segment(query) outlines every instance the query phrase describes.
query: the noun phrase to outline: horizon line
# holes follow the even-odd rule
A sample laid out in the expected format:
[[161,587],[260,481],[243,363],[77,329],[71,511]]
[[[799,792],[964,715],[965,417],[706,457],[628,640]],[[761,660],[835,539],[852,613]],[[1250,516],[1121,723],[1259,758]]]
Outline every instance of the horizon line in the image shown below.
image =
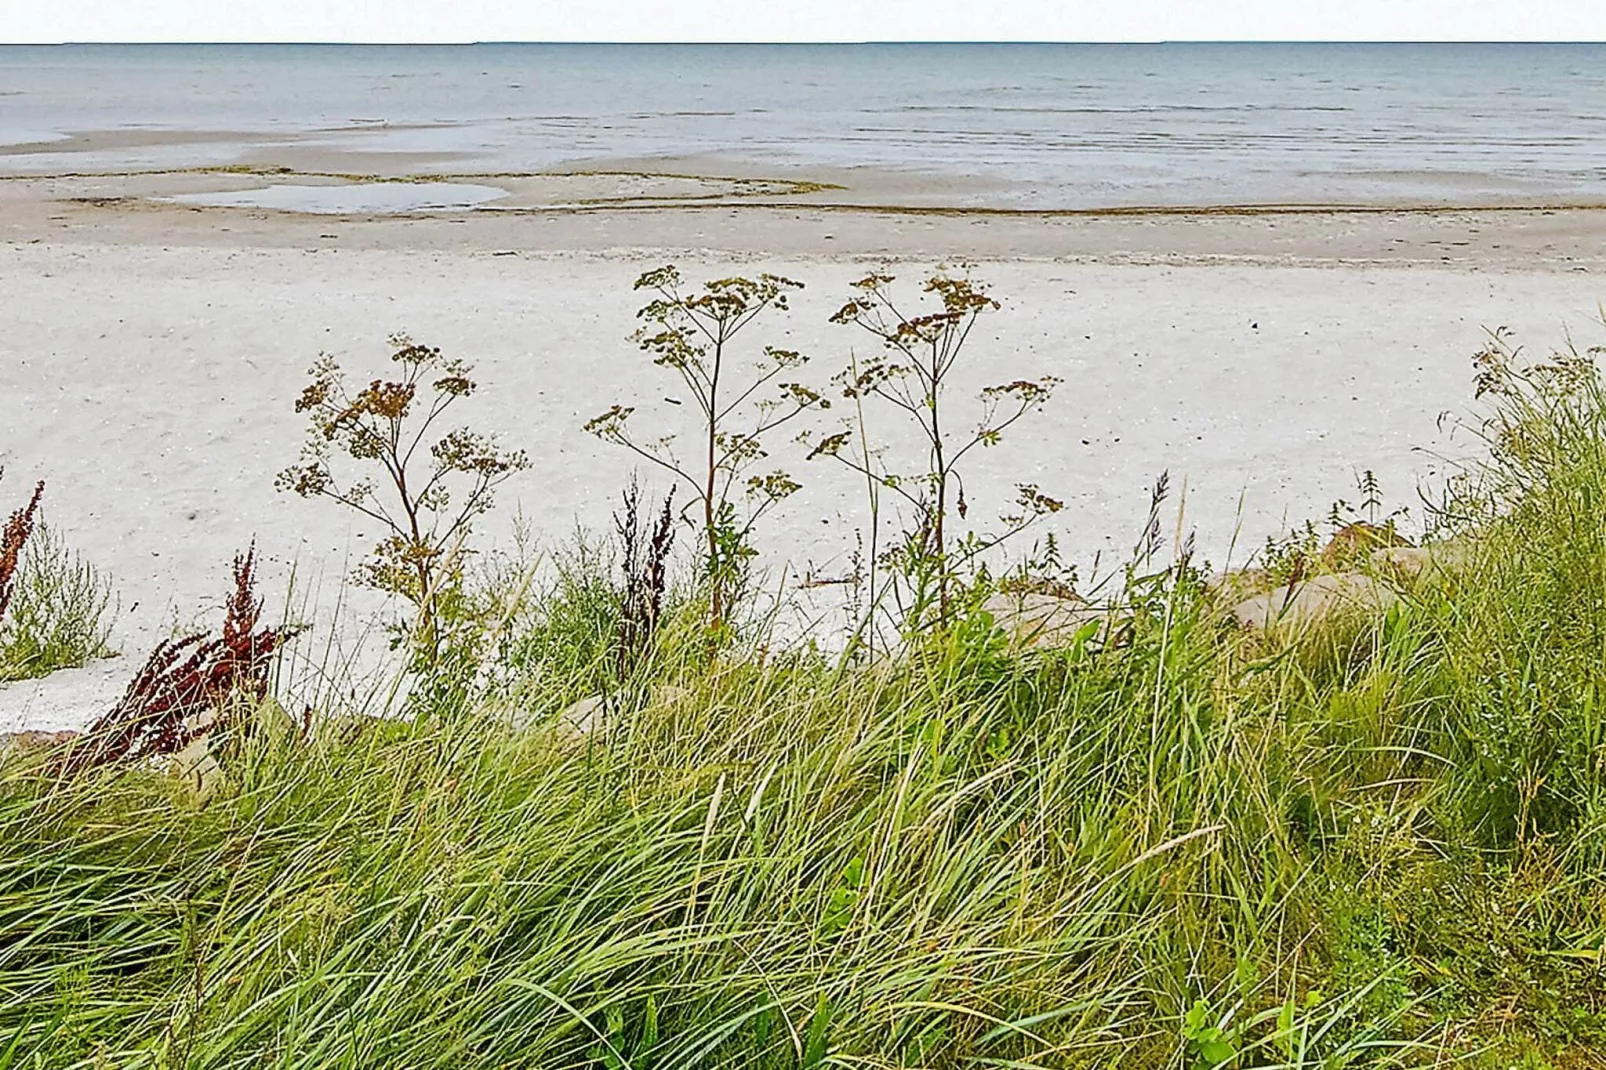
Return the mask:
[[1012,46],[1213,45],[1606,45],[1606,38],[1548,39],[1360,38],[1125,38],[1082,40],[1052,39],[894,39],[826,40],[551,40],[525,39],[399,40],[116,40],[3,41],[0,47],[290,47],[477,47],[481,46],[676,47],[830,47],[1007,45]]

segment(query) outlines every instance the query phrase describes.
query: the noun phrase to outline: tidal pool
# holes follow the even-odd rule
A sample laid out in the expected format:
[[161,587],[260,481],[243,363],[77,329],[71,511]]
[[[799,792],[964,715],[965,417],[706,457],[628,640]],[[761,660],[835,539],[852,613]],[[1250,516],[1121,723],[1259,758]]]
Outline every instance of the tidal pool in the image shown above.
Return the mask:
[[337,185],[274,184],[256,189],[175,195],[158,199],[169,202],[194,205],[255,208],[319,214],[349,214],[456,210],[473,208],[507,195],[506,190],[482,185],[441,182],[408,183],[391,182]]

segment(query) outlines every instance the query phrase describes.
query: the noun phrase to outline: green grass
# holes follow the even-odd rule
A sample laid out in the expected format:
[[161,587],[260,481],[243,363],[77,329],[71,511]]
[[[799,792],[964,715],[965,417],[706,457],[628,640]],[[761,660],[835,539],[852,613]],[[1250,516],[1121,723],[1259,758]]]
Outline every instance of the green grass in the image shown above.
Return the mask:
[[582,561],[558,579],[503,648],[507,672],[492,696],[389,722],[324,721],[304,740],[270,706],[224,749],[227,786],[203,805],[159,773],[132,769],[60,784],[24,756],[0,768],[0,1067],[761,1067],[1502,1067],[1602,1067],[1606,1037],[1606,404],[1594,377],[1563,383],[1508,377],[1491,462],[1450,501],[1449,526],[1479,535],[1473,561],[1454,578],[1424,585],[1379,622],[1272,649],[1224,630],[1188,573],[1158,581],[1136,608],[1129,641],[1106,650],[1015,657],[981,616],[875,666],[842,665],[803,651],[737,651],[708,668],[695,635],[671,631],[649,672],[686,690],[625,705],[589,739],[550,726],[514,731],[509,714],[549,714],[605,677],[608,605]]
[[39,523],[24,548],[12,600],[0,622],[0,682],[43,676],[60,669],[78,667],[110,653],[108,611],[111,604],[111,590],[107,579],[68,547],[51,525]]

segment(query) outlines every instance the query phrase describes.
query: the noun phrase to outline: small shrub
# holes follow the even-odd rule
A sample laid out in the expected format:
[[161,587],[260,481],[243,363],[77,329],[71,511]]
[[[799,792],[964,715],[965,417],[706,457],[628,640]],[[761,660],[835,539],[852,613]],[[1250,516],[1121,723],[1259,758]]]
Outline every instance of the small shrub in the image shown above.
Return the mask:
[[[505,640],[495,657],[501,691],[523,696],[542,690],[561,699],[561,704],[646,683],[645,675],[661,668],[655,655],[663,649],[671,621],[689,630],[690,645],[706,656],[706,634],[702,634],[701,609],[670,584],[669,566],[675,531],[672,490],[654,514],[642,508],[639,484],[633,479],[626,487],[614,519],[613,537],[604,541],[582,530],[548,556],[544,580],[525,597],[505,632]],[[508,581],[490,579],[487,590],[508,588]]]
[[501,667],[521,694],[542,693],[556,706],[606,690],[614,682],[618,658],[618,640],[622,629],[619,594],[612,577],[617,560],[610,545],[581,531],[570,544],[550,554],[550,571],[528,598],[510,625],[505,651],[500,655]]

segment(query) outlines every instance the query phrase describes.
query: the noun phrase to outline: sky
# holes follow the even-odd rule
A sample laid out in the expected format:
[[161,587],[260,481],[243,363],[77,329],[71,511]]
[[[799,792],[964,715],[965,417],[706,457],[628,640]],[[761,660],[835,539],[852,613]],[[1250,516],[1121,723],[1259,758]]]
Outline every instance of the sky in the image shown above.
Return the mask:
[[991,40],[1090,41],[1217,40],[1606,40],[1606,3],[1601,0],[0,0],[0,42],[123,41],[219,41],[458,42],[471,41],[784,41]]

